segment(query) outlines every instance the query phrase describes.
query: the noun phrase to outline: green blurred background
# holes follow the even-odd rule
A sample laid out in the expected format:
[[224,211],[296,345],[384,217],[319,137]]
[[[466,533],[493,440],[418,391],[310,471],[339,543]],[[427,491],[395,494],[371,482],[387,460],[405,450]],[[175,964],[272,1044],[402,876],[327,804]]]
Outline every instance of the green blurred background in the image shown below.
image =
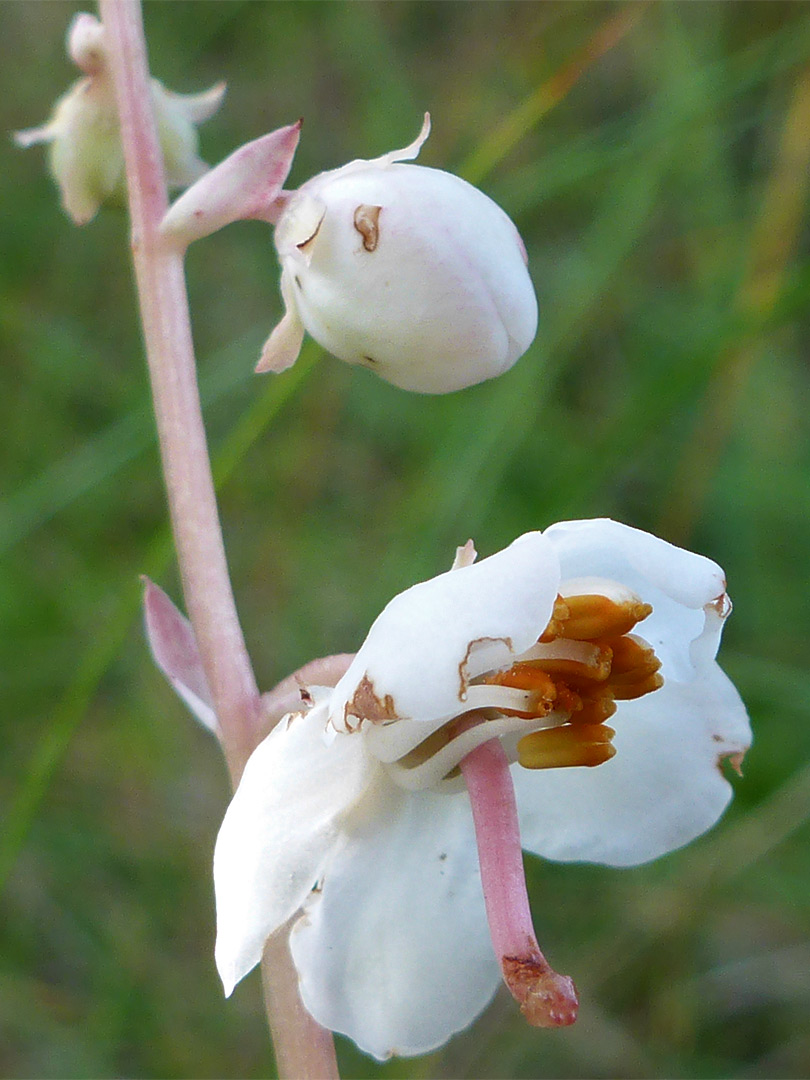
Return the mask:
[[[579,1024],[557,1034],[529,1030],[504,994],[472,1029],[429,1058],[376,1065],[339,1039],[344,1077],[805,1077],[810,1075],[810,857],[809,598],[806,580],[810,542],[807,197],[810,155],[810,7],[792,3],[173,3],[146,5],[153,72],[175,90],[196,91],[223,77],[231,85],[223,111],[202,129],[203,156],[215,162],[240,143],[303,115],[306,123],[291,180],[409,142],[429,107],[435,127],[420,159],[471,178],[508,210],[523,234],[542,310],[533,349],[500,381],[440,399],[411,396],[308,347],[303,363],[277,379],[250,374],[261,343],[281,311],[269,228],[239,223],[192,249],[187,265],[200,375],[237,600],[263,688],[313,656],[357,648],[370,621],[395,591],[446,568],[455,545],[472,535],[483,555],[558,518],[611,514],[711,556],[726,568],[735,605],[721,657],[750,707],[757,741],[723,823],[688,849],[636,871],[529,863],[536,926],[553,963],[576,977],[584,1000]],[[232,1077],[274,1074],[256,975],[225,1004],[214,969],[210,855],[229,789],[217,746],[186,714],[149,661],[140,624],[138,575],[148,571],[178,599],[133,293],[124,213],[109,209],[80,231],[63,217],[39,147],[23,153],[5,141],[0,169],[0,334],[2,709],[0,864],[0,1072],[15,1077]],[[5,2],[0,9],[0,114],[5,132],[41,123],[73,77],[62,43],[74,3]]]

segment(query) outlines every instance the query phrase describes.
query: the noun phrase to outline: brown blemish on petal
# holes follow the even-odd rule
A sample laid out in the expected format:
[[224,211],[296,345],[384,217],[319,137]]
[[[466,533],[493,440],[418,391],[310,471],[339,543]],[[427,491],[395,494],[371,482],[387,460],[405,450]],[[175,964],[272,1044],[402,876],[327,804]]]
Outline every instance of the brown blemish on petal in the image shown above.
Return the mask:
[[730,755],[729,754],[727,759],[730,765],[739,777],[743,777],[742,766],[745,756],[745,751],[740,751]]
[[[363,675],[350,701],[344,706],[344,720],[347,731],[356,731],[364,719],[375,724],[399,718],[391,695],[386,695],[382,700],[377,696],[373,684],[367,674]],[[353,717],[359,721],[355,726],[350,723],[349,717]]]
[[458,667],[460,681],[459,700],[464,701],[467,695],[467,688],[469,684],[469,675],[468,670],[470,658],[475,651],[477,647],[490,642],[503,642],[512,653],[513,649],[511,638],[487,637],[483,637],[472,640],[469,644],[464,657]]
[[[743,776],[742,768],[742,764],[746,755],[746,750],[733,752],[727,752],[719,754],[717,760],[717,766],[723,776],[725,776],[724,767],[726,761],[739,778]],[[720,742],[724,741],[721,736],[714,735],[713,740]]]
[[727,593],[723,592],[706,606],[713,608],[721,619],[727,618],[730,614],[732,610],[732,603]]
[[366,252],[373,252],[379,243],[379,217],[382,207],[365,204],[361,204],[355,209],[353,221],[355,229],[360,233],[363,239],[363,247]]
[[501,964],[504,981],[515,999],[520,1005],[523,1015],[531,1026],[546,1028],[569,1026],[576,1021],[578,1010],[578,1000],[575,985],[570,977],[558,974],[542,959],[530,957],[502,957]]
[[[322,224],[325,217],[325,211],[324,211],[313,232],[307,239],[297,244],[296,246],[298,250],[305,254],[309,254],[314,241],[319,233]],[[296,283],[300,286],[300,282],[296,277]]]
[[299,692],[301,700],[307,707],[311,707],[313,703],[313,699],[309,690],[306,686],[302,685],[299,688]]

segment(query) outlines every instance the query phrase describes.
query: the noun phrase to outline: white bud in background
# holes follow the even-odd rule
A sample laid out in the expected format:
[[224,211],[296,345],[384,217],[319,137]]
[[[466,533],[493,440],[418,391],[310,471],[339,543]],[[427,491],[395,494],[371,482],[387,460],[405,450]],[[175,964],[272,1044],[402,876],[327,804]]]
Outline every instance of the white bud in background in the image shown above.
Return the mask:
[[[24,148],[39,143],[49,143],[49,168],[61,192],[63,207],[76,224],[84,224],[93,219],[103,201],[123,201],[125,194],[125,171],[113,82],[108,70],[104,27],[94,16],[82,12],[72,21],[67,34],[67,54],[85,74],[56,103],[51,119],[44,126],[15,133],[15,142]],[[182,95],[168,91],[158,80],[152,79],[151,93],[160,142],[164,155],[167,183],[172,187],[184,187],[191,184],[207,171],[207,165],[199,158],[196,125],[209,118],[221,104],[226,89],[223,82],[200,94]]]
[[408,147],[371,161],[357,161],[314,177],[290,197],[276,224],[276,244],[281,264],[286,315],[267,342],[258,370],[283,370],[295,361],[305,331],[338,358],[368,367],[398,387],[422,393],[446,393],[482,382],[508,370],[532,343],[537,327],[537,302],[527,269],[525,248],[512,221],[491,199],[463,180],[444,171],[400,162],[416,157],[430,129],[428,116],[418,139]]

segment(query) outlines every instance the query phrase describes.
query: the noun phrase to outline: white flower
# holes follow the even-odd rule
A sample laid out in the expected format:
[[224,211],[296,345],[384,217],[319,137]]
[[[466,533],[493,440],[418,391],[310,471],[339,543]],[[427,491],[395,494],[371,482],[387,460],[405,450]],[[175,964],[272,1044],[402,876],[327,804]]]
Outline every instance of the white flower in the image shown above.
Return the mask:
[[[540,1004],[515,977],[516,956],[509,941],[527,925],[528,906],[517,882],[504,884],[498,861],[511,843],[500,796],[487,795],[489,763],[469,768],[487,749],[503,747],[517,794],[524,848],[549,858],[632,866],[674,850],[714,825],[732,794],[719,766],[726,757],[738,764],[750,742],[749,722],[737,692],[715,662],[723,622],[730,610],[722,571],[715,563],[613,521],[568,521],[521,537],[505,550],[474,565],[472,545],[460,550],[453,570],[407,590],[386,606],[335,689],[309,688],[309,710],[285,718],[253,753],[221,828],[214,863],[218,919],[217,964],[227,992],[259,961],[266,938],[302,908],[290,938],[304,1004],[322,1025],[348,1035],[375,1057],[428,1052],[468,1025],[487,1004],[502,973],[530,1019],[539,1024],[568,1023],[576,1005],[571,982],[543,967]],[[528,924],[529,954],[544,965]],[[614,710],[615,741],[603,721]],[[510,865],[522,882],[518,848]],[[470,802],[478,827],[479,868]],[[630,634],[638,621],[643,639]]]
[[265,344],[257,371],[283,371],[297,360],[305,331],[338,358],[370,368],[398,387],[422,393],[446,393],[482,382],[508,370],[531,344],[537,328],[537,303],[526,265],[526,251],[512,221],[492,200],[463,180],[444,171],[403,163],[416,157],[430,130],[427,113],[422,131],[412,145],[371,160],[358,160],[314,177],[294,192],[281,190],[294,156],[299,125],[292,125],[239,148],[171,207],[162,225],[165,238],[181,247],[237,219],[255,218],[274,223],[285,314]]
[[264,353],[261,368],[279,370],[295,360],[305,329],[325,348],[342,360],[369,367],[400,388],[426,393],[448,393],[483,381],[507,371],[532,343],[537,327],[537,305],[522,243],[513,222],[492,200],[463,180],[444,171],[401,163],[416,156],[430,129],[427,116],[422,133],[412,145],[373,160],[360,160],[319,175],[304,184],[290,200],[276,226],[275,238],[282,269],[281,287],[287,310],[283,321]]
[[[49,143],[49,168],[60,189],[63,207],[77,225],[85,224],[93,218],[102,202],[123,199],[125,195],[124,163],[113,83],[108,69],[103,25],[93,16],[83,13],[73,18],[67,34],[68,53],[85,75],[58,100],[48,124],[15,133],[15,141],[21,148],[40,143]],[[151,80],[152,99],[169,187],[182,187],[194,183],[208,168],[199,157],[196,125],[212,116],[221,103],[225,90],[225,84],[219,84],[200,94],[182,95],[168,91],[158,80]]]

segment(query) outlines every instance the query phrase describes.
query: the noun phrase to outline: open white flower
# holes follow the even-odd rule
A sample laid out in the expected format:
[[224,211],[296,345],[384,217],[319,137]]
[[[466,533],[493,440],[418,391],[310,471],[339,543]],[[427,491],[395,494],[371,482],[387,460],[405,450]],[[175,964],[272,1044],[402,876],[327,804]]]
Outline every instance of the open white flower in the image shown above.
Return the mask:
[[716,823],[732,794],[721,761],[739,763],[750,742],[749,722],[737,692],[715,662],[723,622],[730,610],[723,573],[715,563],[610,520],[565,522],[521,537],[508,548],[474,565],[472,544],[460,550],[452,571],[406,590],[387,605],[335,689],[308,688],[305,711],[286,717],[252,754],[221,828],[214,863],[218,919],[217,964],[227,992],[259,961],[266,938],[300,909],[290,941],[305,1006],[323,1026],[344,1033],[375,1057],[428,1052],[468,1025],[487,1004],[502,974],[531,1022],[545,1026],[570,1023],[577,1012],[573,984],[549,968],[533,936],[525,893],[508,768],[517,793],[523,847],[544,857],[628,866],[650,860],[687,843]]
[[[81,12],[71,22],[67,35],[67,54],[85,74],[56,103],[52,116],[45,125],[15,133],[15,142],[23,148],[39,143],[49,144],[49,168],[60,189],[64,209],[78,226],[85,224],[94,217],[102,203],[108,200],[125,201],[125,170],[113,81],[108,67],[104,28],[97,18]],[[196,126],[214,114],[221,104],[226,86],[221,83],[200,94],[183,95],[168,91],[157,79],[151,79],[151,95],[169,186],[182,187],[194,183],[208,168],[199,156]]]

